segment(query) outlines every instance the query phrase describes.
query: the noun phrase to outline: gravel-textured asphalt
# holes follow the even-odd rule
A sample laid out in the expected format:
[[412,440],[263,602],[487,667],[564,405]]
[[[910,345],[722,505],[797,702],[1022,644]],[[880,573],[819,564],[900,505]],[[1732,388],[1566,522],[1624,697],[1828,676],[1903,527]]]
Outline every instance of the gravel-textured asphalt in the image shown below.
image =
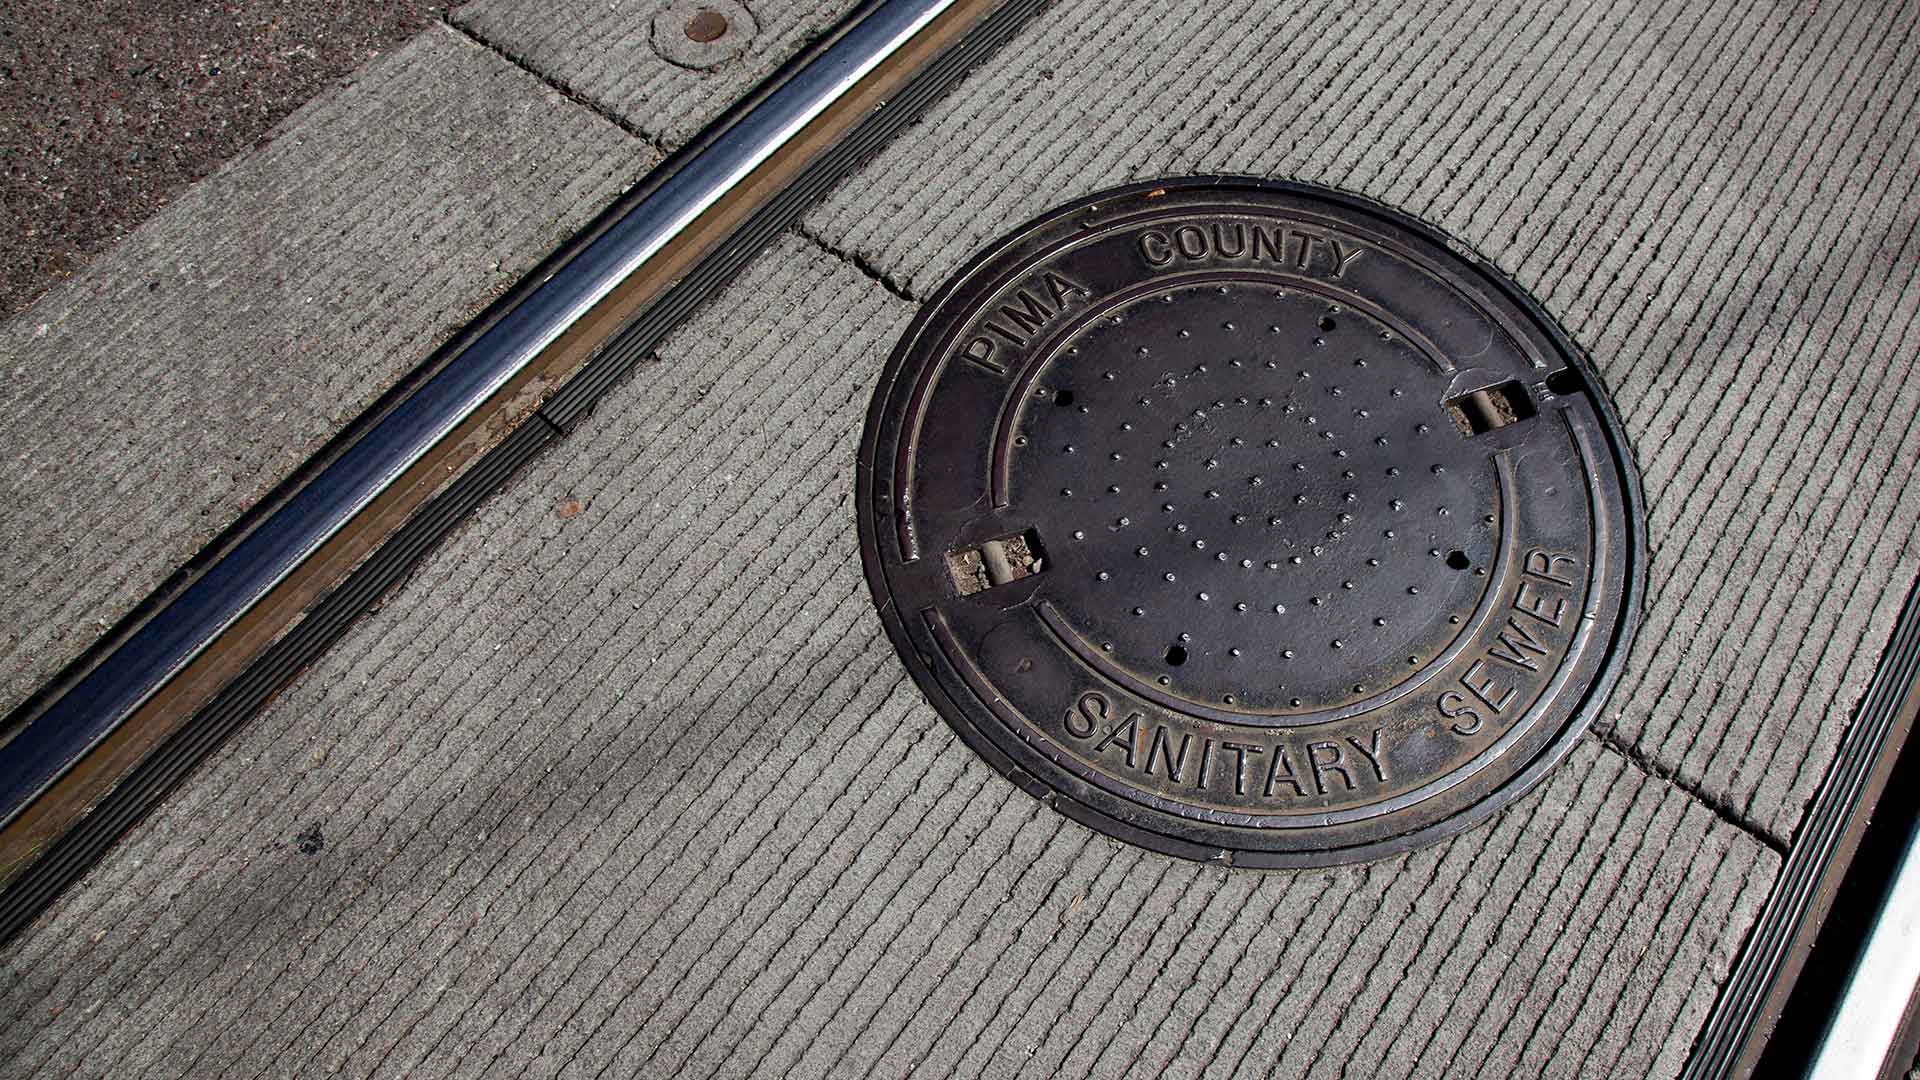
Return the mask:
[[11,316],[168,202],[176,192],[267,135],[275,124],[335,80],[420,30],[446,6],[417,0],[284,0],[227,4],[170,0],[8,0],[0,5],[0,238],[0,317]]

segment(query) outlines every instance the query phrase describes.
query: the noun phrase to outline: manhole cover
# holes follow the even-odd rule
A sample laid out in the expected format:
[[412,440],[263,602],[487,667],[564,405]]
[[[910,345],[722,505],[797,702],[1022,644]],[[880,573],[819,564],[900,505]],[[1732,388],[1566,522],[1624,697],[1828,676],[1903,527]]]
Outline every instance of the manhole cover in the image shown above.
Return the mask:
[[1263,867],[1315,865],[1377,856],[1453,833],[1519,796],[1572,747],[1604,695],[1637,617],[1642,535],[1636,477],[1610,404],[1563,336],[1515,287],[1452,252],[1420,223],[1345,195],[1254,180],[1192,179],[1131,186],[1062,207],[988,249],[928,304],[889,362],[868,417],[857,490],[867,578],[894,642],[921,687],[971,747],[1026,789],[1102,832],[1169,853]]

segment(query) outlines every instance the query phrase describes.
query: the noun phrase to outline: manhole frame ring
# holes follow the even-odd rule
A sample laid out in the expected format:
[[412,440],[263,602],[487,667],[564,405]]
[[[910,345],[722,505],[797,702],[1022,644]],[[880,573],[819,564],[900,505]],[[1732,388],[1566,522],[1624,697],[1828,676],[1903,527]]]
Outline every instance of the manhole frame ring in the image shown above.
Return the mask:
[[[1528,290],[1447,231],[1366,197],[1328,186],[1238,174],[1202,174],[1159,178],[1089,192],[1061,202],[995,237],[952,273],[924,302],[890,353],[869,399],[855,471],[856,519],[865,580],[890,641],[920,691],[972,752],[1017,786],[1060,813],[1112,838],[1170,856],[1264,870],[1306,869],[1372,861],[1433,844],[1480,824],[1526,795],[1566,759],[1595,722],[1621,676],[1643,618],[1647,575],[1645,499],[1641,475],[1612,398],[1588,357]],[[1481,797],[1438,820],[1397,834],[1354,844],[1313,849],[1266,850],[1222,847],[1164,833],[1107,813],[1074,791],[1091,786],[1067,775],[1057,787],[1022,765],[954,698],[935,670],[945,662],[925,653],[908,632],[892,594],[877,535],[883,515],[875,506],[876,456],[901,374],[932,327],[948,315],[947,303],[1035,230],[1069,215],[1103,211],[1106,205],[1171,189],[1236,188],[1323,201],[1337,209],[1371,217],[1425,241],[1455,259],[1460,272],[1511,303],[1554,347],[1583,380],[1617,471],[1622,504],[1622,538],[1617,550],[1624,563],[1616,620],[1597,667],[1559,727],[1525,763]]]

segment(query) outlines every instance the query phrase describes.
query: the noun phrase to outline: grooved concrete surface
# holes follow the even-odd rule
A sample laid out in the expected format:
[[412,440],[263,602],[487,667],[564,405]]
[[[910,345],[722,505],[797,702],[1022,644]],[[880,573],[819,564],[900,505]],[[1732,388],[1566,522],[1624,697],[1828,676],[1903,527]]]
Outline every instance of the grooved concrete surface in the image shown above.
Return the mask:
[[[687,141],[699,128],[835,23],[855,4],[850,0],[761,0],[745,5],[758,31],[740,40],[722,38],[715,46],[731,45],[737,51],[731,58],[700,71],[675,62],[685,41],[656,41],[654,17],[661,9],[699,10],[690,0],[678,3],[593,0],[473,0],[452,12],[454,22],[567,89],[587,99],[669,150]],[[683,20],[669,20],[660,27],[666,38],[685,37]],[[731,11],[732,0],[715,4]]]
[[655,160],[649,148],[455,31],[432,29],[292,115],[269,141],[188,190],[147,225],[0,329],[0,420],[6,464],[0,475],[0,713],[11,707],[83,649],[488,301],[586,222]]
[[1065,0],[807,219],[806,231],[924,297],[983,243],[1058,202],[1114,183],[1175,173],[1230,172],[1309,180],[1363,193],[1439,225],[1525,285],[1588,352],[1614,393],[1644,473],[1652,551],[1648,616],[1604,727],[1636,756],[1782,844],[1792,838],[1920,567],[1919,289],[1920,49],[1912,4],[1820,5],[1671,0],[1563,5],[1520,0],[1450,0],[1406,5],[1136,4],[1120,14],[1106,0]]
[[913,308],[809,242],[788,237],[525,473],[0,958],[0,1071],[9,1075],[774,1076],[1669,1075],[1676,1071],[1778,866],[1774,851],[1596,739],[1496,821],[1441,846],[1359,868],[1285,875],[1225,871],[1123,848],[1043,809],[961,746],[903,673],[866,598],[849,506],[858,432],[873,378]]

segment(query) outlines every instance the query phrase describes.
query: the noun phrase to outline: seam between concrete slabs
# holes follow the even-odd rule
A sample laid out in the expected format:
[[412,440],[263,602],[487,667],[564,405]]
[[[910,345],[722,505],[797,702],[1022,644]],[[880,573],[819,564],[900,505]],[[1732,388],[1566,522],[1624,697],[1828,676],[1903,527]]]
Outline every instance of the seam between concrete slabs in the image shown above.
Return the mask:
[[447,28],[525,72],[556,93],[663,154],[670,149],[663,141],[601,105],[585,94],[561,80],[541,71],[528,59],[485,37],[477,30],[453,21],[450,8],[442,12],[438,21]]
[[1599,730],[1597,720],[1595,726],[1589,728],[1588,735],[1632,764],[1648,776],[1690,797],[1722,821],[1740,830],[1777,854],[1785,855],[1791,843],[1777,838],[1745,817],[1728,802],[1716,799],[1680,778],[1673,770],[1663,768],[1634,747],[1617,739],[1611,732]]

